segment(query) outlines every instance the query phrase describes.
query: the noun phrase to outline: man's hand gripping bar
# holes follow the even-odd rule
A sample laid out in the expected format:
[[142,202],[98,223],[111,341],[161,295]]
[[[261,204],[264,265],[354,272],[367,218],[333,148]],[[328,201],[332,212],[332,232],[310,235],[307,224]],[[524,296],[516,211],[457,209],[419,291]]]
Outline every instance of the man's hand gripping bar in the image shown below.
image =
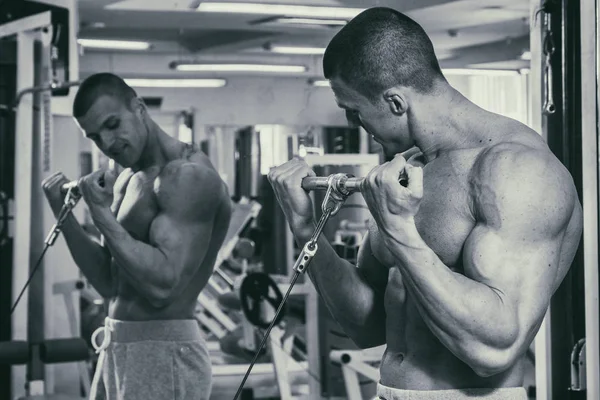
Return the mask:
[[[332,185],[336,191],[346,196],[348,196],[353,193],[361,191],[361,185],[365,178],[359,178],[348,174],[338,173],[339,174],[334,174],[327,177],[307,177],[303,178],[301,185],[303,189],[308,191],[321,190],[328,190]],[[398,181],[401,185],[407,187],[408,179],[404,172],[400,174]]]

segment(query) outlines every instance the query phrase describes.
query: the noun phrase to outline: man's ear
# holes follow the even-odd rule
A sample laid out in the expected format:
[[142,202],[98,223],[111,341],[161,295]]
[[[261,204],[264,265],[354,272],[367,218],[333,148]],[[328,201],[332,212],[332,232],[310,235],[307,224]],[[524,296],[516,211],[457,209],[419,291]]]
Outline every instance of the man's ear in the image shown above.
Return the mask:
[[398,115],[402,115],[407,112],[408,108],[408,103],[405,95],[400,88],[389,88],[384,94],[384,99],[390,109],[394,114]]
[[146,106],[142,98],[137,97],[133,97],[130,101],[130,109],[137,113],[138,111],[142,116],[147,113],[147,109]]

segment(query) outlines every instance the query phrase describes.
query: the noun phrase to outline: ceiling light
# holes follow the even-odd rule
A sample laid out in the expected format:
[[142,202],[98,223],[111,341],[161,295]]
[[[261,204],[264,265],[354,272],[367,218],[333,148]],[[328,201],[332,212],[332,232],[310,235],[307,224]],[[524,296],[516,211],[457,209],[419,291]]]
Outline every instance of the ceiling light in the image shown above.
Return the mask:
[[78,39],[77,42],[81,45],[87,48],[109,49],[120,50],[146,50],[150,48],[150,43],[147,42],[133,41],[109,40],[93,39]]
[[327,19],[309,18],[287,17],[282,17],[280,18],[276,18],[273,22],[277,23],[290,24],[315,25],[340,26],[346,25],[348,21],[343,19]]
[[314,86],[319,87],[330,87],[330,83],[329,80],[310,80],[309,83]]
[[223,87],[226,83],[226,79],[139,79],[124,79],[127,84],[132,87],[136,87],[173,88],[212,88]]
[[272,52],[283,54],[290,54],[313,55],[321,55],[325,53],[326,48],[316,47],[304,47],[286,46],[272,45],[267,48]]
[[207,2],[203,2],[196,10],[202,12],[227,13],[254,14],[271,15],[281,15],[293,17],[325,18],[344,19],[352,19],[365,9],[359,8],[329,7],[317,6],[305,6],[282,4],[237,3]]
[[297,65],[279,65],[257,64],[215,64],[173,63],[172,62],[171,67],[179,71],[208,72],[264,72],[287,73],[300,73],[305,72],[307,68],[305,66]]

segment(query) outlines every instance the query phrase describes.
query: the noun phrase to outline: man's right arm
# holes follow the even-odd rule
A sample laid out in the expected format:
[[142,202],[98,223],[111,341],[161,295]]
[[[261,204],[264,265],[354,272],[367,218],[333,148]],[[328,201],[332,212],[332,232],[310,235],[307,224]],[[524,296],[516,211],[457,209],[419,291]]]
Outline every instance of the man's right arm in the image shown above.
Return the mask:
[[[357,266],[339,257],[325,237],[320,237],[318,243],[318,249],[307,271],[309,276],[319,295],[332,315],[350,338],[361,348],[370,348],[385,344],[386,340],[386,317],[384,305],[384,297],[388,274],[388,268],[382,265],[372,253],[369,237],[367,233],[358,255]],[[303,247],[309,238],[308,229],[302,229],[303,233],[294,234],[299,245]]]
[[[90,238],[80,225],[74,216],[70,213],[65,220],[62,226],[62,231],[66,241],[68,248],[75,262],[92,286],[105,298],[112,298],[115,290],[112,283],[113,281],[111,274],[111,256],[107,249]],[[42,180],[42,188],[54,215],[57,218],[64,204],[64,196],[61,192],[61,186],[70,181],[61,173],[57,172]]]
[[83,229],[72,214],[67,217],[64,223],[62,229],[68,248],[75,262],[91,285],[95,288],[102,297],[107,298],[114,297],[114,290],[113,281],[111,273],[111,256],[107,248],[94,241]]

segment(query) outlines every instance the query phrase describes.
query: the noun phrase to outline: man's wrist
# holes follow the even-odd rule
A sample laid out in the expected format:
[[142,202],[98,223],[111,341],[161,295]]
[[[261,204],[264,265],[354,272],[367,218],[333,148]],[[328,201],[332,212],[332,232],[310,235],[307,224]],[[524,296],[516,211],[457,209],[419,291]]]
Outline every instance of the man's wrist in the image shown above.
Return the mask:
[[308,241],[312,236],[316,227],[314,222],[311,218],[311,220],[296,221],[290,225],[292,233],[297,240],[298,241],[304,243]]
[[414,218],[406,218],[401,223],[397,223],[387,229],[384,230],[384,240],[387,246],[394,250],[410,248],[415,249],[421,249],[427,246],[418,232]]
[[90,214],[93,220],[96,225],[105,225],[110,219],[114,219],[114,216],[109,208],[105,207],[93,206],[89,206]]

